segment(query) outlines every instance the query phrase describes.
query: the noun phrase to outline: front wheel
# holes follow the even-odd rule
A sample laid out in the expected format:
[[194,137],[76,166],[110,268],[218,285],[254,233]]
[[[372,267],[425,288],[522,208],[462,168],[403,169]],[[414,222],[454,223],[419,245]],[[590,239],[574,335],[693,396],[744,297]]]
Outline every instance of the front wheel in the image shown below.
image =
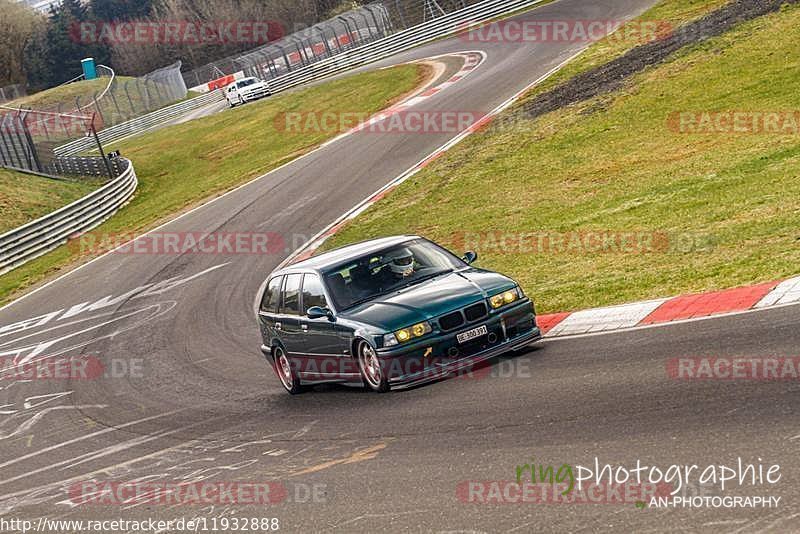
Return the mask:
[[381,393],[387,392],[389,388],[388,380],[381,367],[377,353],[373,347],[365,341],[361,341],[358,346],[358,360],[359,366],[364,383],[372,390]]
[[296,374],[289,358],[281,347],[276,347],[273,353],[274,365],[275,371],[279,378],[283,386],[289,394],[295,395],[301,392],[301,386],[300,381]]

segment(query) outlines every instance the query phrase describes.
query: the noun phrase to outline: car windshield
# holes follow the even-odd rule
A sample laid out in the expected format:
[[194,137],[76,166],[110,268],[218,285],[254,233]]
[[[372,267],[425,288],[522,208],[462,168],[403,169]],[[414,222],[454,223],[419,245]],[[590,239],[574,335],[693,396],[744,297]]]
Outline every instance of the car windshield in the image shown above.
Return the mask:
[[466,263],[440,247],[428,241],[420,239],[411,241],[374,253],[360,257],[324,273],[326,284],[338,310],[344,310],[386,294],[460,268],[466,267]]
[[255,84],[257,80],[253,78],[249,78],[241,80],[237,83],[240,88]]

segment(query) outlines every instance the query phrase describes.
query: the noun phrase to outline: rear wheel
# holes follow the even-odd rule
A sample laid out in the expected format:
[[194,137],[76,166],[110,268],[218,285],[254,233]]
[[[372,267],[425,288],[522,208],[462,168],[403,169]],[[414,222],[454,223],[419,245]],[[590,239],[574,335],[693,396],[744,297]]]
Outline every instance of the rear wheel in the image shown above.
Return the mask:
[[301,388],[300,381],[296,374],[289,358],[281,347],[276,347],[273,353],[274,365],[275,371],[287,392],[293,395],[301,392]]
[[357,354],[359,366],[363,380],[368,387],[374,391],[382,393],[389,390],[388,380],[383,371],[377,353],[373,347],[365,341],[361,341],[358,345]]

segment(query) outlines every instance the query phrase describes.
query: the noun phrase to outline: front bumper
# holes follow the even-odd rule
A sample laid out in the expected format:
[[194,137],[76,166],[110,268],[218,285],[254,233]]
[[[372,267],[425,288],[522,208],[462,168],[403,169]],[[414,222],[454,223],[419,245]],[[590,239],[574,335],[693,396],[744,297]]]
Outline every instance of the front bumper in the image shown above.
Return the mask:
[[[541,332],[536,323],[535,316],[531,302],[527,299],[517,304],[469,325],[464,326],[452,332],[436,335],[407,346],[393,347],[389,349],[379,349],[378,353],[390,385],[394,389],[402,389],[441,379],[469,369],[476,364],[508,352],[524,347],[541,338]],[[488,335],[460,345],[457,341],[458,334],[483,325],[487,326]]]
[[254,91],[250,91],[242,95],[243,100],[247,102],[269,96],[270,92],[267,88],[262,88]]

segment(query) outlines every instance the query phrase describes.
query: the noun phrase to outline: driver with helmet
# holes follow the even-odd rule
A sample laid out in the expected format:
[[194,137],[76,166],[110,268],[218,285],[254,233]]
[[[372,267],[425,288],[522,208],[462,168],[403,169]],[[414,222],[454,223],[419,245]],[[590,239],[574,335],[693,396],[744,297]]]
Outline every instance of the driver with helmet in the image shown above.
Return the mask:
[[414,256],[410,249],[404,247],[387,254],[383,259],[384,267],[375,275],[380,282],[380,286],[384,288],[389,287],[413,275],[415,271],[415,261]]

